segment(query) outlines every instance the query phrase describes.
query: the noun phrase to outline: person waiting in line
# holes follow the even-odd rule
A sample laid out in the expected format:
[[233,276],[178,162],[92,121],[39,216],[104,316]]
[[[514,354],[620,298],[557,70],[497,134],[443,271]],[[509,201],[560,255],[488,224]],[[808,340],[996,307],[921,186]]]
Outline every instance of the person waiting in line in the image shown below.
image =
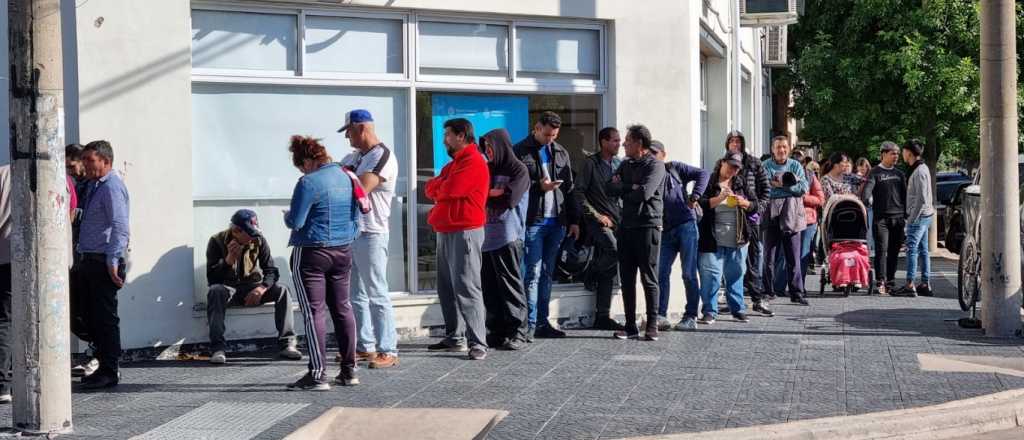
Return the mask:
[[725,154],[741,154],[743,158],[743,165],[739,175],[748,185],[753,184],[756,189],[756,198],[748,199],[759,207],[749,213],[750,221],[756,227],[750,228],[751,237],[749,241],[746,270],[744,277],[744,290],[751,299],[753,304],[752,310],[768,317],[773,316],[773,312],[769,309],[769,298],[763,286],[763,244],[761,226],[763,213],[767,205],[771,188],[768,176],[763,167],[763,159],[759,159],[748,153],[744,135],[738,131],[732,131],[726,135],[725,148]]
[[486,312],[481,285],[482,246],[485,238],[486,210],[490,179],[487,163],[477,146],[471,122],[461,117],[444,122],[444,142],[452,162],[446,165],[437,176],[426,183],[425,195],[436,203],[428,215],[428,222],[437,234],[437,291],[445,324],[445,339],[427,347],[431,351],[467,352],[470,360],[484,360],[488,349],[486,341]]
[[589,271],[588,276],[596,286],[596,311],[593,329],[614,331],[623,330],[623,326],[612,318],[610,312],[615,280],[618,275],[618,246],[616,231],[621,222],[621,209],[619,199],[611,195],[608,187],[622,160],[618,157],[621,141],[620,132],[613,127],[607,127],[600,130],[598,135],[600,148],[597,152],[589,156],[582,162],[580,172],[576,181],[574,195],[578,206],[582,207],[583,225],[587,235],[593,244],[595,252]]
[[701,284],[702,316],[698,323],[708,325],[715,323],[718,313],[718,296],[724,275],[726,297],[732,317],[739,322],[748,322],[743,299],[743,286],[747,260],[746,255],[749,243],[756,236],[753,231],[757,226],[750,214],[755,214],[759,206],[752,201],[759,195],[756,184],[742,177],[740,173],[744,165],[744,156],[739,153],[731,153],[716,163],[706,190],[698,201],[704,213],[699,223],[700,280]]
[[479,149],[487,157],[491,183],[486,205],[485,237],[482,246],[482,263],[481,280],[487,315],[488,346],[511,350],[522,350],[528,328],[526,296],[521,273],[521,262],[523,254],[523,243],[519,238],[525,225],[525,211],[521,208],[524,196],[530,185],[529,176],[525,166],[515,157],[509,133],[504,129],[494,129],[480,138]]
[[372,369],[387,368],[398,365],[397,334],[393,305],[391,301],[387,275],[389,236],[389,217],[397,183],[399,166],[397,156],[377,137],[373,118],[369,111],[360,109],[346,113],[346,123],[338,132],[344,132],[354,150],[339,163],[355,174],[368,197],[371,207],[370,212],[360,217],[359,224],[360,233],[353,243],[352,292],[351,302],[357,326],[357,361],[365,361]]
[[528,342],[536,338],[563,338],[566,334],[549,321],[549,305],[556,257],[562,241],[566,234],[579,239],[578,208],[572,195],[574,188],[573,172],[569,152],[556,141],[562,124],[561,118],[553,112],[543,112],[534,126],[531,134],[514,146],[515,153],[528,169],[531,182],[526,220],[525,265],[524,281],[528,294],[529,316]]
[[207,313],[211,352],[210,363],[223,365],[226,361],[225,316],[227,307],[254,307],[273,302],[275,306],[275,322],[280,348],[279,357],[298,361],[302,356],[296,347],[296,337],[293,327],[293,315],[287,287],[279,283],[280,272],[274,263],[269,244],[261,232],[256,212],[242,208],[232,215],[229,228],[216,234],[209,239],[206,254],[206,273],[209,290],[207,297]]
[[[861,186],[857,189],[858,191],[857,195],[863,198],[863,189],[872,168],[871,162],[866,157],[861,157],[856,160],[855,167],[855,174],[860,178]],[[869,206],[867,211],[868,219],[868,243],[869,251],[873,256],[875,247],[873,233],[869,232],[873,230],[873,209]]]
[[[699,235],[697,224],[698,215],[695,209],[700,196],[704,193],[708,184],[709,174],[706,170],[676,161],[666,161],[667,156],[664,144],[654,139],[651,148],[656,158],[665,164],[666,172],[664,184],[664,223],[658,268],[659,300],[658,323],[659,330],[670,330],[671,324],[667,318],[671,284],[671,271],[677,256],[680,258],[685,295],[685,306],[683,315],[676,327],[681,330],[692,330],[696,328],[700,298],[698,274],[698,256],[697,247]],[[686,189],[692,185],[692,189]]]
[[845,172],[846,167],[850,164],[850,159],[845,153],[839,152],[834,152],[830,156],[820,180],[825,197],[826,202],[836,195],[854,195],[858,194],[857,189],[858,183],[852,175]]
[[906,199],[907,187],[905,174],[895,167],[899,158],[899,148],[894,142],[886,141],[881,144],[881,161],[869,174],[861,196],[865,204],[873,209],[872,230],[876,246],[874,264],[878,294],[887,294],[895,285],[895,278],[898,261],[898,254],[903,243],[906,213]]
[[309,356],[308,371],[302,378],[286,387],[290,390],[325,391],[331,389],[327,377],[327,314],[331,316],[341,359],[340,371],[334,383],[346,386],[359,384],[355,372],[356,327],[350,300],[350,280],[352,264],[352,244],[358,232],[359,205],[355,197],[355,188],[352,180],[328,154],[325,147],[317,139],[301,136],[292,136],[289,148],[293,164],[302,174],[295,186],[289,208],[284,214],[285,225],[291,230],[289,244],[293,249],[290,260],[293,282],[304,319]]
[[[770,257],[765,260],[764,277],[764,289],[769,292],[775,291],[774,279],[775,253],[777,248],[781,246],[787,267],[786,274],[789,295],[792,302],[807,305],[800,266],[801,234],[807,226],[802,197],[808,190],[809,186],[803,166],[798,162],[790,158],[790,147],[788,137],[778,136],[772,140],[772,158],[763,162],[764,169],[771,177],[770,203],[766,212],[763,226],[765,255]],[[781,296],[783,292],[776,292],[776,296]]]
[[81,258],[72,270],[74,296],[78,298],[72,305],[80,310],[72,311],[72,316],[81,316],[88,337],[82,339],[91,341],[96,346],[97,370],[81,379],[85,388],[103,388],[116,386],[120,381],[119,360],[122,352],[121,347],[117,293],[124,285],[129,238],[129,195],[123,180],[113,168],[114,152],[108,141],[92,141],[83,148],[82,160],[89,180],[88,201],[83,211],[78,248]]
[[[818,218],[826,200],[818,174],[819,170],[817,162],[809,161],[805,159],[804,168],[809,184],[809,191],[802,197],[806,221],[806,229],[800,234],[801,246],[799,260],[802,281],[806,290],[806,278],[813,266],[814,252],[814,243],[818,230]],[[774,283],[775,291],[784,291],[786,287],[786,280],[785,276],[787,268],[781,246],[776,252],[776,265],[774,275]]]
[[622,220],[618,234],[621,288],[626,320],[624,329],[614,333],[614,337],[620,339],[639,339],[636,311],[636,288],[638,271],[643,286],[646,309],[645,339],[649,341],[659,340],[657,320],[659,294],[657,281],[660,243],[663,223],[663,201],[664,181],[666,173],[664,164],[655,157],[651,149],[652,140],[650,131],[644,125],[632,125],[627,128],[625,148],[628,159],[621,165],[613,178],[613,192],[622,198]]
[[[907,181],[906,210],[906,241],[907,281],[905,286],[891,293],[895,296],[932,296],[930,282],[929,230],[936,212],[933,204],[932,187],[930,170],[921,157],[925,147],[921,140],[911,139],[902,146],[902,157],[909,166],[910,175]],[[915,286],[914,280],[918,275],[918,269],[920,269],[920,282]]]

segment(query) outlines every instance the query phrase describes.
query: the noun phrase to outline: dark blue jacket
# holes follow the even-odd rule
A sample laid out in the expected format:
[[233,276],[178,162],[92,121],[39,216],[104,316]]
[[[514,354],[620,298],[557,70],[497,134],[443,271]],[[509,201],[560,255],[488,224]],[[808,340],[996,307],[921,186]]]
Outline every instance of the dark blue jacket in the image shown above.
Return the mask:
[[[664,197],[664,229],[668,231],[687,222],[697,219],[696,213],[689,206],[691,194],[697,199],[705,193],[709,178],[709,173],[702,169],[679,162],[673,161],[665,163],[666,171]],[[692,191],[687,193],[687,186],[691,181],[694,185]]]

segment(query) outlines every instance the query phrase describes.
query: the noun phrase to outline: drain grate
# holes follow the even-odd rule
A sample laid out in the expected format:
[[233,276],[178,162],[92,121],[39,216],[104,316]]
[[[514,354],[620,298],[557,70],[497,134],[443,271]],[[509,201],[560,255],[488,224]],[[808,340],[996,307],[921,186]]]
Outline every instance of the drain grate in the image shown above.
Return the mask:
[[146,433],[132,438],[132,440],[212,439],[223,440],[250,440],[269,428],[307,406],[308,404],[251,403],[233,402],[210,402]]

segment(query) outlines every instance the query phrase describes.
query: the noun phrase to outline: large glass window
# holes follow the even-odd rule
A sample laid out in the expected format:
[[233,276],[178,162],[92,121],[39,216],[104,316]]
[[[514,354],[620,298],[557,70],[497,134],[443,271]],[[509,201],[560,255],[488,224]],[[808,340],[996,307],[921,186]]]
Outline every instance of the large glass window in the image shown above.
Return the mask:
[[599,113],[600,97],[596,95],[547,95],[475,94],[432,92],[418,92],[416,97],[417,139],[417,175],[419,192],[416,212],[418,233],[418,287],[422,292],[436,289],[436,235],[427,222],[427,214],[433,205],[423,192],[426,181],[435,176],[448,161],[444,147],[439,136],[443,122],[451,118],[464,117],[473,122],[477,138],[495,127],[508,129],[515,143],[528,137],[534,123],[543,111],[553,111],[559,114],[564,122],[558,140],[570,153],[574,166],[590,153],[596,151],[600,117]]
[[525,78],[542,78],[587,79],[594,80],[598,79],[600,70],[600,39],[598,30],[527,27],[516,27],[516,48],[517,74]]
[[274,71],[292,71],[296,70],[297,50],[296,35],[297,21],[295,15],[288,15],[192,10],[192,67],[197,68],[207,68]]
[[508,26],[484,24],[446,23],[425,21],[419,23],[419,57],[420,73],[430,75],[498,76],[506,77],[508,69]]
[[286,247],[289,232],[283,223],[281,210],[287,208],[295,183],[300,175],[291,162],[287,147],[291,134],[310,135],[321,139],[334,159],[339,160],[352,151],[348,141],[337,129],[343,124],[343,114],[347,109],[366,108],[373,114],[378,135],[393,151],[399,162],[400,173],[392,208],[388,270],[390,287],[394,291],[407,291],[406,210],[408,175],[404,159],[409,157],[407,123],[408,99],[405,91],[392,89],[195,83],[193,87],[193,181],[197,282],[205,288],[204,254],[207,238],[225,228],[232,212],[240,207],[257,210],[265,234],[281,264],[282,271],[287,274]]
[[305,43],[306,47],[305,70],[312,72],[381,73],[403,73],[403,21],[392,19],[378,19],[320,16],[305,16]]

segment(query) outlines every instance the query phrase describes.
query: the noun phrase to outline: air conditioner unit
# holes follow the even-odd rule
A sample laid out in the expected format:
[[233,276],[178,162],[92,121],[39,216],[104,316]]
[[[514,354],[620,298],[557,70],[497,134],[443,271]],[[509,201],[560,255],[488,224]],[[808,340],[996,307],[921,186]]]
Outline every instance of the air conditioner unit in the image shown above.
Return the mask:
[[739,0],[740,16],[740,21],[742,26],[754,27],[761,27],[775,25],[782,25],[795,24],[798,20],[798,13],[800,0]]
[[765,29],[763,60],[763,65],[770,67],[781,67],[787,65],[787,26],[781,25],[779,26],[770,26]]

